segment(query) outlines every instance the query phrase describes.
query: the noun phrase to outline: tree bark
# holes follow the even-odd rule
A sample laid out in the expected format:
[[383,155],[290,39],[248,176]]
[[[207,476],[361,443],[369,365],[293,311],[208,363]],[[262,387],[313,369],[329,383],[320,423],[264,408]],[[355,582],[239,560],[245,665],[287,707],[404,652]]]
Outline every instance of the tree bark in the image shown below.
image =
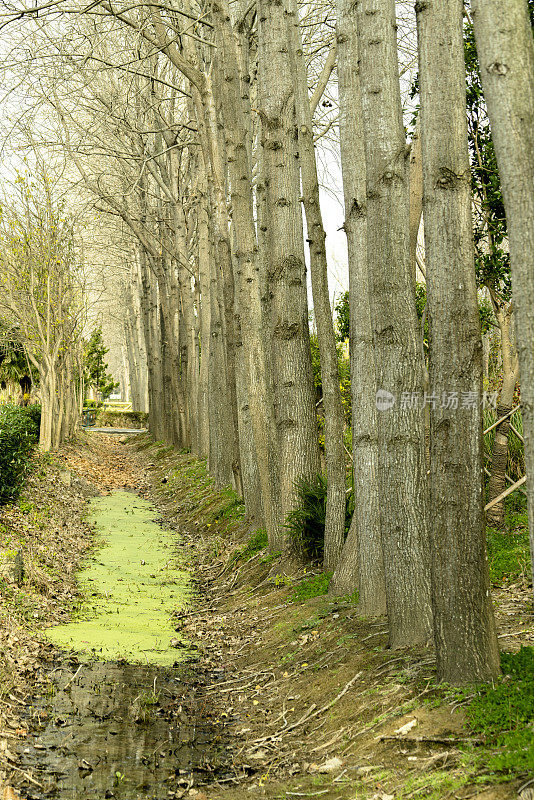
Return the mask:
[[307,71],[303,56],[297,1],[289,0],[288,5],[289,42],[294,78],[299,156],[303,197],[310,257],[310,267],[315,320],[319,347],[325,421],[325,440],[327,491],[324,543],[324,565],[326,570],[334,570],[344,546],[346,494],[345,461],[343,441],[344,419],[341,397],[337,353],[328,283],[328,268],[326,248],[326,234],[324,229],[320,205],[319,185],[313,137],[313,123],[308,90]]
[[422,371],[409,244],[409,192],[406,160],[407,150],[403,125],[397,54],[395,0],[361,0],[356,4],[357,12],[366,162],[367,248],[371,295],[371,316],[376,367],[379,446],[378,479],[388,615],[391,647],[398,647],[427,642],[431,631],[430,587],[428,566],[427,499],[423,417],[420,410],[404,399],[422,396]]
[[467,125],[465,109],[465,75],[462,24],[463,0],[428,0],[417,5],[423,168],[427,295],[430,323],[430,388],[436,399],[430,402],[431,438],[431,552],[434,631],[439,679],[453,684],[489,680],[499,675],[499,656],[489,586],[482,490],[483,447],[482,442],[482,350],[475,280]]
[[345,210],[344,230],[347,238],[349,269],[350,351],[352,418],[353,481],[355,507],[348,536],[330,586],[331,593],[343,595],[359,590],[359,611],[363,616],[376,617],[386,613],[386,597],[380,521],[380,500],[378,484],[378,443],[375,364],[370,305],[370,292],[367,259],[367,236],[366,171],[360,81],[356,11],[351,0],[338,0],[337,36],[340,109],[340,138]]
[[[281,515],[284,520],[296,503],[295,482],[300,478],[313,478],[320,470],[320,465],[310,348],[306,279],[301,207],[298,153],[295,131],[295,106],[293,85],[287,62],[289,47],[285,7],[277,0],[258,0],[258,108],[261,122],[262,170],[267,212],[261,222],[267,229],[262,243],[266,246],[268,296],[271,323],[277,429],[279,446]],[[281,546],[286,545],[283,527],[279,532]]]
[[245,106],[249,99],[242,97],[243,80],[239,66],[237,43],[232,27],[229,6],[225,0],[213,4],[214,22],[216,26],[216,40],[221,59],[221,113],[224,125],[228,163],[229,189],[231,201],[235,256],[235,281],[237,296],[236,310],[241,338],[243,372],[246,377],[247,398],[243,398],[242,412],[242,435],[246,435],[248,414],[253,435],[256,465],[249,464],[249,470],[257,473],[261,497],[248,497],[248,507],[253,515],[263,514],[271,549],[279,550],[283,536],[279,481],[279,455],[273,397],[268,376],[270,365],[266,349],[266,334],[261,304],[258,252],[252,201],[252,181],[250,157],[250,127]]
[[[497,406],[497,419],[507,414],[512,409],[515,390],[519,375],[519,369],[517,351],[515,344],[513,309],[512,301],[507,304],[495,297],[494,302],[494,311],[498,322],[501,335],[501,347],[503,367],[503,378]],[[506,486],[506,473],[508,458],[510,427],[511,420],[508,416],[495,430],[491,461],[487,500],[488,502],[501,495]],[[500,528],[504,523],[504,503],[500,502],[495,505],[487,512],[486,521],[489,526]]]
[[525,457],[533,579],[534,577],[534,282],[534,50],[527,0],[508,0],[504,15],[502,3],[497,0],[472,0],[473,25],[480,65],[480,71],[500,177],[507,220],[514,301],[516,306],[516,322],[521,384],[521,402],[525,443]]

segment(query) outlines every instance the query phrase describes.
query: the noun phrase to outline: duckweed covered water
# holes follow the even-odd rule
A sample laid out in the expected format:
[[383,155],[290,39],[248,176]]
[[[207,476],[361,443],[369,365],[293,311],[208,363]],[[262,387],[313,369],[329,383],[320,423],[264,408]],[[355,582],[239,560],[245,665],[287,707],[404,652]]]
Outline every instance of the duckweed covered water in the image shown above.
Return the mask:
[[57,646],[108,661],[124,659],[130,662],[168,666],[181,658],[186,651],[171,646],[171,639],[180,637],[174,631],[169,614],[183,606],[187,598],[190,578],[188,572],[176,568],[173,550],[173,535],[161,528],[154,518],[156,513],[149,502],[129,492],[115,490],[111,494],[91,500],[89,522],[93,524],[103,540],[103,546],[96,554],[90,566],[79,575],[86,598],[78,620],[49,629],[46,636]]

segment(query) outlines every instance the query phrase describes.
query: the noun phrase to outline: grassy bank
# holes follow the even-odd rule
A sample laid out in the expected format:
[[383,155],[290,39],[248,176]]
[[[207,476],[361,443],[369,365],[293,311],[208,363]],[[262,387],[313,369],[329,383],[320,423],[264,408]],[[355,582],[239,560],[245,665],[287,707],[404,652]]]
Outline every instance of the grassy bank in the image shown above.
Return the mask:
[[221,715],[226,718],[237,740],[235,786],[215,788],[209,797],[245,798],[252,794],[270,798],[315,797],[369,800],[379,798],[515,798],[534,764],[533,694],[532,606],[528,584],[528,541],[524,509],[509,508],[505,532],[488,531],[489,555],[503,657],[503,680],[494,687],[470,687],[460,690],[436,684],[432,650],[391,652],[387,647],[386,622],[372,623],[359,617],[354,596],[334,600],[327,595],[329,576],[313,566],[294,563],[268,552],[266,534],[245,518],[242,506],[230,490],[216,490],[201,461],[152,445],[144,452],[151,459],[154,494],[167,519],[184,533],[197,555],[197,606],[178,620],[186,635],[199,637],[207,665],[224,667],[221,686],[211,690],[220,694]]

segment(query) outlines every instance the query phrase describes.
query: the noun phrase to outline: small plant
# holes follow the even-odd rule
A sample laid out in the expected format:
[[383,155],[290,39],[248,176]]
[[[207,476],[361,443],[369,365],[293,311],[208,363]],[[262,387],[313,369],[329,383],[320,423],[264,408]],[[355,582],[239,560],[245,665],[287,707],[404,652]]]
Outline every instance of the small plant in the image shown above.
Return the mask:
[[483,752],[472,754],[473,761],[478,762],[488,772],[502,772],[511,779],[528,772],[534,764],[534,647],[522,647],[518,653],[503,653],[501,659],[503,678],[496,686],[486,685],[478,689],[477,694],[468,707],[466,713],[468,724],[472,731],[484,737],[487,749]]
[[116,771],[115,773],[114,780],[114,786],[118,786],[123,782],[125,778],[125,774],[121,773],[120,771]]
[[319,596],[327,594],[332,572],[326,572],[314,576],[300,583],[293,591],[289,599],[292,602],[301,602]]
[[236,562],[241,561],[245,562],[251,559],[252,557],[266,548],[268,544],[268,540],[266,531],[262,529],[253,534],[250,538],[246,545],[242,548],[235,551],[231,557],[231,561]]
[[[324,541],[327,489],[327,478],[320,473],[313,479],[309,480],[302,478],[296,482],[297,505],[289,514],[286,521],[286,527],[289,532],[293,550],[311,560],[322,560],[324,551]],[[346,503],[345,522],[345,536],[348,532],[352,514],[351,499],[352,495],[348,495]]]

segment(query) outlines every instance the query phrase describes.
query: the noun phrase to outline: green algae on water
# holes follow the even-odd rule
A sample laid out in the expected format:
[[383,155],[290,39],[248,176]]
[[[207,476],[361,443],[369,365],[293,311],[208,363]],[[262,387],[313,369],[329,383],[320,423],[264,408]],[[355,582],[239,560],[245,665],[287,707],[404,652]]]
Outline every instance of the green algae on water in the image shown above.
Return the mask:
[[188,573],[175,567],[173,553],[173,535],[154,521],[155,511],[149,502],[125,491],[115,491],[108,495],[93,499],[90,503],[89,522],[94,524],[104,543],[93,559],[91,565],[80,573],[80,583],[85,596],[81,619],[48,629],[45,634],[57,646],[82,652],[102,660],[124,659],[128,661],[164,665],[173,664],[184,651],[171,647],[171,639],[176,638],[170,618],[171,612],[183,606],[187,598],[190,578]]

